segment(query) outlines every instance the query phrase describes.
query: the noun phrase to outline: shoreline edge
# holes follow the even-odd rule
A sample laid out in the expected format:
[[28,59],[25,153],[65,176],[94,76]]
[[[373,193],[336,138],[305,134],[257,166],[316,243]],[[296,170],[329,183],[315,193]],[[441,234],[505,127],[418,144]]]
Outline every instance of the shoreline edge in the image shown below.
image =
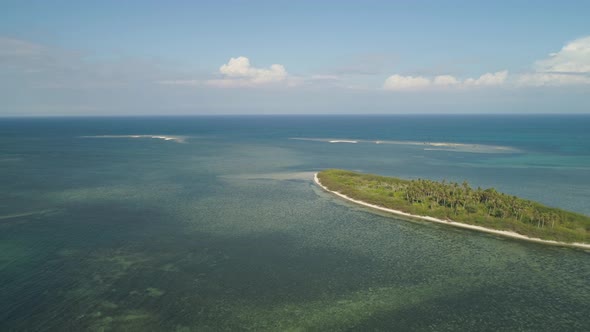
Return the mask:
[[368,203],[363,201],[357,200],[335,191],[330,190],[321,183],[316,172],[314,175],[314,183],[320,187],[325,191],[351,202],[367,207],[400,216],[434,222],[460,228],[468,229],[487,233],[507,237],[533,242],[553,245],[570,247],[582,249],[590,250],[590,244],[575,242],[571,243],[540,239],[541,238],[532,238],[515,232],[498,230],[479,226],[456,222],[451,220],[445,220],[427,216],[415,215],[398,210],[391,209]]

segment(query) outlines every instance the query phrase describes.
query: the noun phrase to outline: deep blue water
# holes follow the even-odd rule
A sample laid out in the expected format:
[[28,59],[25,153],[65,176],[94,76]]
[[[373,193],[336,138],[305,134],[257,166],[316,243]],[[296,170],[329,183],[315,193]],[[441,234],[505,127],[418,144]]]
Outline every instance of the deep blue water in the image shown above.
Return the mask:
[[[480,330],[581,331],[590,329],[590,256],[585,251],[534,244],[419,222],[402,221],[349,205],[319,190],[310,180],[314,171],[334,167],[408,178],[466,180],[476,186],[489,187],[590,216],[590,116],[489,116],[403,116],[258,116],[0,119],[0,330],[273,330]],[[126,135],[167,135],[179,141],[143,137],[131,138]],[[329,143],[333,140],[350,140],[358,143]]]

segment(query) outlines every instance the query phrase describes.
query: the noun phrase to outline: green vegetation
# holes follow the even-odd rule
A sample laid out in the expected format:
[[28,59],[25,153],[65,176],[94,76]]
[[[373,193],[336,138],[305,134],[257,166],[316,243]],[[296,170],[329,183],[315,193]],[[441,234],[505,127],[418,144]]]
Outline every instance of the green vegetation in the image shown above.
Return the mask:
[[403,211],[411,214],[435,217],[494,229],[511,231],[531,237],[566,242],[577,242],[588,243],[590,229],[590,217],[546,206],[536,202],[501,193],[492,188],[484,189],[472,189],[466,181],[461,184],[450,182],[439,182],[421,179],[408,180],[334,169],[318,172],[319,181],[330,190],[339,192],[355,199],[387,208]]

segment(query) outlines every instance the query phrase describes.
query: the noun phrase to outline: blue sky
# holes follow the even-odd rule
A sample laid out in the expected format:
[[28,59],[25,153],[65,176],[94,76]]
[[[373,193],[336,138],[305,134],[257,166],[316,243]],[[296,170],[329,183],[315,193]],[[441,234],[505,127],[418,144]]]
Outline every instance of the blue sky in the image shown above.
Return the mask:
[[0,116],[63,115],[206,114],[444,113],[590,113],[590,2],[586,1],[403,1],[28,1],[4,1],[0,15]]

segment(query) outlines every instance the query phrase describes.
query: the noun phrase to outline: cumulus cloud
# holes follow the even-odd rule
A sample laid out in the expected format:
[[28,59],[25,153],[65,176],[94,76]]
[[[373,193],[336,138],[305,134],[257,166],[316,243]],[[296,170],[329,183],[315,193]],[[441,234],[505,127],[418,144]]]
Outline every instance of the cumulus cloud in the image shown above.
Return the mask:
[[508,76],[508,72],[509,71],[506,70],[493,73],[488,73],[481,75],[478,79],[469,78],[464,81],[464,85],[469,86],[496,86],[504,84]]
[[396,74],[388,77],[384,83],[383,88],[386,90],[394,90],[392,91],[401,90],[415,90],[422,89],[427,87],[431,85],[431,80],[427,78],[420,76],[402,76]]
[[534,62],[531,71],[516,75],[510,76],[507,70],[486,73],[476,78],[460,79],[451,75],[441,75],[432,77],[391,75],[385,81],[382,87],[386,90],[398,91],[451,88],[459,88],[463,89],[472,88],[495,87],[507,85],[518,87],[530,86],[534,87],[553,86],[590,85],[590,35],[567,43],[557,52],[549,54],[547,58]]
[[580,38],[568,43],[558,52],[549,54],[548,58],[537,61],[534,65],[534,71],[530,73],[521,74],[517,84],[531,86],[554,86],[571,85],[590,84],[590,36]]
[[207,86],[221,88],[252,87],[278,85],[285,87],[292,87],[320,81],[334,81],[339,79],[335,76],[317,75],[309,77],[302,77],[291,75],[287,72],[284,66],[280,64],[273,64],[266,68],[259,68],[252,65],[247,57],[239,56],[241,57],[231,58],[227,63],[220,66],[217,76],[219,78],[207,79],[181,78],[155,81],[159,84],[170,86]]
[[565,45],[559,52],[550,54],[548,59],[541,60],[536,62],[535,67],[538,72],[551,73],[568,73],[572,74],[577,73],[590,73],[590,35],[573,41]]
[[460,84],[460,82],[458,79],[451,75],[439,75],[434,78],[433,83],[434,85],[439,86],[454,86]]
[[284,82],[288,79],[288,74],[284,66],[279,64],[273,64],[268,68],[257,68],[252,66],[248,58],[242,56],[235,58],[231,58],[227,64],[222,65],[219,69],[219,71],[223,78],[206,81],[208,85],[219,87],[229,87],[250,86],[254,86],[280,82]]
[[382,87],[386,90],[397,91],[420,90],[424,89],[445,88],[455,87],[456,88],[478,87],[489,86],[499,86],[505,83],[508,76],[508,71],[504,70],[499,72],[482,74],[479,78],[468,78],[463,81],[451,75],[439,75],[432,78],[421,76],[409,76],[393,75],[387,78]]

